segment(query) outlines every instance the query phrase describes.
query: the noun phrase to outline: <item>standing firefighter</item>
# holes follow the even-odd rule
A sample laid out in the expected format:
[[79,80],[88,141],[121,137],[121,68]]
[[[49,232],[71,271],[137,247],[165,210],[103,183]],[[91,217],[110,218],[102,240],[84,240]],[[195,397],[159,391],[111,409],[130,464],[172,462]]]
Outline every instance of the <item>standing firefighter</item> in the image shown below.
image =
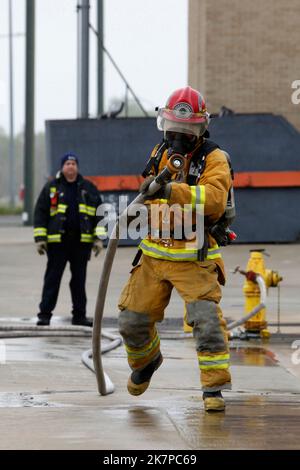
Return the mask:
[[71,273],[70,287],[73,306],[72,315],[72,325],[92,326],[92,321],[86,318],[86,305],[87,301],[85,288],[87,265],[93,247],[96,256],[101,252],[102,242],[96,237],[102,235],[103,228],[97,227],[98,218],[96,216],[97,207],[101,204],[101,198],[97,189],[92,183],[84,179],[78,172],[78,159],[74,154],[68,153],[61,158],[61,170],[56,178],[44,186],[37,201],[34,216],[34,237],[38,253],[42,254],[47,253],[48,259],[37,325],[45,326],[50,324],[52,313],[56,305],[61,281],[67,262],[69,261]]
[[120,313],[119,328],[124,340],[129,362],[132,372],[127,385],[130,394],[139,395],[145,392],[155,370],[159,368],[163,360],[160,350],[160,341],[155,324],[163,320],[164,311],[169,301],[174,286],[186,304],[187,314],[186,321],[193,328],[200,371],[205,411],[224,411],[225,403],[220,390],[231,388],[231,379],[229,369],[229,351],[225,324],[219,304],[221,297],[221,285],[225,284],[224,267],[219,247],[212,233],[220,234],[224,227],[223,220],[232,182],[231,172],[228,160],[224,152],[215,144],[206,138],[209,119],[204,100],[200,93],[190,87],[176,90],[170,97],[165,107],[158,110],[158,129],[164,132],[164,141],[154,148],[143,176],[149,175],[141,186],[141,192],[147,195],[147,189],[155,177],[166,165],[169,158],[176,153],[185,156],[186,168],[145,202],[152,213],[156,204],[179,205],[182,209],[183,218],[188,207],[192,214],[192,220],[196,221],[196,208],[202,207],[204,214],[204,242],[200,249],[194,239],[175,236],[175,218],[168,237],[158,228],[159,236],[152,236],[158,231],[152,228],[148,236],[140,245],[141,263],[134,267],[129,280],[122,292],[119,302]]

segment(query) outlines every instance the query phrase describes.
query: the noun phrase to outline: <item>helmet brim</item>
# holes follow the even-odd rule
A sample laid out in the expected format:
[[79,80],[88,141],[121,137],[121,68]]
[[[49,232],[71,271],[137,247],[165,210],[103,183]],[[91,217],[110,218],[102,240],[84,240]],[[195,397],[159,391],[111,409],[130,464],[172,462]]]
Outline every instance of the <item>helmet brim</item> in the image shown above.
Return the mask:
[[207,113],[199,114],[191,113],[188,118],[179,118],[173,111],[162,108],[158,110],[157,123],[157,128],[165,133],[168,131],[176,132],[195,135],[195,136],[199,137],[204,134],[208,126],[209,122],[209,114]]

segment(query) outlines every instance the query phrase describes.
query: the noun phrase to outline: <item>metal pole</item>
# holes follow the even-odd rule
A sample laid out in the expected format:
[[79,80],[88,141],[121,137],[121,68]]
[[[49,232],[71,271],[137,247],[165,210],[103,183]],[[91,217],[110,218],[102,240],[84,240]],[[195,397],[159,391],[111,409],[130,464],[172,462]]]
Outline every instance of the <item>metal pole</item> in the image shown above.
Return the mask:
[[[117,71],[121,78],[128,88],[134,99],[146,117],[148,117],[149,116],[147,112],[142,105],[136,94],[134,92],[132,88],[127,81],[124,75],[114,60],[112,56],[102,42],[102,46],[103,50],[107,55],[108,57],[115,69]],[[90,24],[90,28],[100,40],[100,36],[98,32],[93,26],[94,25]]]
[[129,88],[128,90],[128,86],[126,83],[125,96],[125,117],[128,118],[128,108],[129,110],[128,103],[128,98],[129,100],[128,94]]
[[15,161],[14,138],[14,101],[13,78],[13,37],[12,14],[12,0],[9,0],[9,6],[8,4],[9,12],[9,71],[10,105],[10,130],[9,153],[9,184],[10,202],[10,206],[13,207],[15,206],[15,193],[16,189],[15,178]]
[[97,97],[98,101],[97,110],[97,114],[100,118],[104,111],[104,53],[103,49],[104,33],[104,9],[103,0],[98,0],[97,9],[97,22],[98,26],[97,27],[98,33],[97,39],[98,43],[97,48],[98,63],[97,90]]
[[26,74],[25,97],[25,134],[24,157],[24,179],[25,193],[24,206],[23,221],[25,225],[32,225],[33,221],[34,182],[34,112],[35,70],[35,0],[26,0]]
[[77,7],[77,117],[79,118],[81,115],[81,76],[80,72],[81,58],[81,14],[81,9],[80,0],[78,0]]
[[79,118],[89,118],[89,13],[90,5],[89,0],[79,0],[77,7],[78,13],[78,84],[78,97],[77,114]]

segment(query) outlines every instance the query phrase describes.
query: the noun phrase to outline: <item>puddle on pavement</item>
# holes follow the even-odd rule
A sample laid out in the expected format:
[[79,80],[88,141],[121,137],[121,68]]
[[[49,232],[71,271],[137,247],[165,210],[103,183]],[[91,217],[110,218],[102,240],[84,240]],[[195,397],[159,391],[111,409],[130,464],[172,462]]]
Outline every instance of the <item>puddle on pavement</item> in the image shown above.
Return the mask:
[[[80,338],[63,338],[63,342],[61,338],[30,338],[30,341],[22,339],[6,340],[6,355],[7,361],[41,361],[62,360],[67,361],[78,360],[78,354],[80,357],[84,350],[90,349],[91,345],[90,339]],[[252,346],[235,346],[230,348],[231,360],[231,365],[239,365],[269,367],[273,367],[278,365],[275,355],[270,351],[262,347]],[[125,355],[123,348],[119,348],[112,352],[115,355]],[[185,343],[189,350],[191,345],[191,359],[194,352],[194,346],[190,343]],[[102,345],[109,343],[109,340],[102,339]]]
[[171,420],[186,443],[193,449],[295,449],[299,449],[300,405],[299,397],[277,397],[275,402],[272,397],[250,395],[236,400],[231,397],[227,399],[227,407],[225,412],[217,413],[205,413],[200,398],[194,398],[194,403],[187,407],[185,403],[176,407],[171,404],[167,411]]
[[275,354],[268,350],[264,348],[256,347],[233,347],[235,348],[230,348],[231,364],[236,365],[254,366],[269,367],[278,366],[278,362],[276,359]]
[[[49,361],[53,360],[60,361],[78,361],[78,360],[83,352],[91,348],[91,338],[43,338],[32,338],[24,340],[25,338],[5,340],[6,348],[6,361],[24,361],[28,362],[43,361]],[[103,345],[110,341],[103,340]]]

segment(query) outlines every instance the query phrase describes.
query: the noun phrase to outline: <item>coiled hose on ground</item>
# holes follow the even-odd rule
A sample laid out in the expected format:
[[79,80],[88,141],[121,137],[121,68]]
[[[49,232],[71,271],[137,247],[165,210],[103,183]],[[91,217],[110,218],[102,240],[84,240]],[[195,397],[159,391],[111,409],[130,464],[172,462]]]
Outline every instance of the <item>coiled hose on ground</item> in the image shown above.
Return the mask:
[[[90,327],[76,326],[71,326],[67,325],[63,326],[40,326],[24,324],[27,320],[21,319],[14,324],[8,322],[3,324],[0,323],[0,339],[32,337],[86,337],[90,338],[92,334],[92,331]],[[118,336],[112,334],[102,330],[101,333],[101,337],[110,340],[110,343],[104,345],[101,349],[102,354],[106,353],[118,347],[122,344],[122,339]],[[92,360],[92,350],[88,350],[83,353],[81,358],[84,365],[94,372],[95,372]],[[108,375],[104,371],[104,376],[107,389],[107,393],[112,393],[114,390],[114,386]]]
[[[30,325],[25,325],[22,321],[17,324],[6,323],[0,326],[0,338],[41,337],[91,337],[92,332],[90,327],[74,326],[52,326],[50,327]],[[101,395],[106,395],[114,392],[114,386],[108,375],[104,372],[102,364],[101,356],[95,361],[95,356],[92,349],[82,353],[82,360],[83,364],[96,373],[98,389]],[[93,331],[93,346],[98,345],[97,351],[99,355],[104,354],[120,346],[123,343],[121,338],[105,331],[101,330],[101,325],[102,315],[98,320],[98,329],[100,327],[99,335]],[[264,280],[261,275],[256,275],[255,281],[259,286],[261,297],[261,302],[252,311],[242,318],[229,324],[227,328],[231,330],[243,324],[256,314],[262,309],[266,307],[266,286]],[[186,333],[181,335],[176,335],[167,336],[166,339],[177,339],[186,337]],[[110,343],[101,346],[100,337],[110,340]],[[109,278],[105,277],[104,281],[107,288]],[[104,307],[105,297],[99,305]],[[93,358],[97,365],[97,370],[93,365]],[[112,263],[113,259],[109,255],[109,262]],[[97,312],[101,313],[101,309]]]

